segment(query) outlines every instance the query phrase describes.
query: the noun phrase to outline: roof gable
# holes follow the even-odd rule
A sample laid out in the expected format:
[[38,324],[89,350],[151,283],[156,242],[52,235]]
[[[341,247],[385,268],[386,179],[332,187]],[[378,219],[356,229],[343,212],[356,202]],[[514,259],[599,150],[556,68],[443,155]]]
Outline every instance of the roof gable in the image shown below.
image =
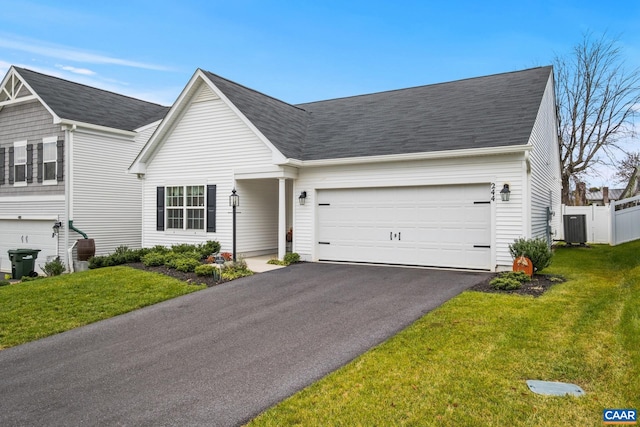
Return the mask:
[[24,83],[23,91],[27,89],[40,99],[51,112],[59,119],[123,130],[131,131],[162,119],[167,112],[169,108],[156,104],[58,78],[46,75],[22,68],[12,67]]

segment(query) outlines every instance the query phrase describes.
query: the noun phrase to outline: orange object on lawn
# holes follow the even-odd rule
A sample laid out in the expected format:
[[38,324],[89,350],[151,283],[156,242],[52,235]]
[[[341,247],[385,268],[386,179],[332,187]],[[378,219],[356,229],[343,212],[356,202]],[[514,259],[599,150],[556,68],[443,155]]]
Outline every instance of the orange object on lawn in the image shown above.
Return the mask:
[[533,265],[530,259],[524,256],[520,256],[514,260],[513,267],[513,271],[521,271],[531,277],[533,276]]

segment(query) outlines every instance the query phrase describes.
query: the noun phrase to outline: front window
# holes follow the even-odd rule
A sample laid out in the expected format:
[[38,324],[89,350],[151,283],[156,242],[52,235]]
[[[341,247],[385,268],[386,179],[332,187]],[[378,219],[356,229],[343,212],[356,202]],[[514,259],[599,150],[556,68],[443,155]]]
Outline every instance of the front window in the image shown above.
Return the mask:
[[204,186],[175,186],[173,187],[166,187],[166,202],[167,224],[168,229],[204,230],[205,224],[205,203]]
[[14,183],[26,183],[27,154],[26,142],[15,142],[14,145]]

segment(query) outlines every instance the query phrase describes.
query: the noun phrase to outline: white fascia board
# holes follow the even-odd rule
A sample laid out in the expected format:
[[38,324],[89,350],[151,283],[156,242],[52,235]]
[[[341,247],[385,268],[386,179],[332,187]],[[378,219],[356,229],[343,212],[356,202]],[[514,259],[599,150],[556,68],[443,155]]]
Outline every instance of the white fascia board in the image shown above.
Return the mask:
[[102,134],[107,133],[112,135],[116,135],[124,137],[129,137],[126,139],[131,139],[137,135],[138,132],[119,129],[103,126],[71,120],[55,118],[54,121],[55,124],[60,124],[63,130],[70,129],[74,129],[74,131],[82,131],[88,133],[98,133]]
[[276,164],[286,161],[286,157],[271,143],[265,135],[260,132],[256,126],[238,109],[214,83],[210,81],[202,71],[198,68],[198,72],[203,80],[214,93],[237,115],[272,152],[273,159]]
[[146,174],[146,163],[140,162],[136,162],[130,166],[127,171],[128,173],[133,174]]
[[287,166],[265,166],[267,167],[245,168],[233,169],[234,180],[253,179],[278,178],[297,179],[298,175],[298,168]]
[[482,156],[499,155],[530,152],[532,145],[516,145],[518,146],[494,147],[456,150],[399,154],[342,158],[314,160],[306,160],[288,159],[280,165],[289,165],[297,167],[314,167],[355,164],[378,163],[397,162],[404,161],[455,158]]
[[56,216],[52,216],[32,215],[17,215],[11,216],[1,215],[0,220],[23,220],[27,221],[31,220],[48,221],[58,221],[60,217]]
[[55,195],[40,195],[6,196],[0,197],[0,202],[4,202],[8,203],[13,202],[21,202],[25,203],[30,202],[58,202],[66,200],[64,194],[57,194]]

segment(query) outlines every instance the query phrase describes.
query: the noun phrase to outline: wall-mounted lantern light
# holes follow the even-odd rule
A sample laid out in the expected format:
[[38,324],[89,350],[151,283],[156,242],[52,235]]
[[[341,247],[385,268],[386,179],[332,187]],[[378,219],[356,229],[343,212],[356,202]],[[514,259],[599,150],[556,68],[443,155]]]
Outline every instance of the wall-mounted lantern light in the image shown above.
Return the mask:
[[232,249],[233,261],[236,262],[236,209],[239,205],[240,198],[236,193],[235,187],[229,197],[229,204],[232,208],[232,216],[233,214],[232,223]]
[[299,199],[299,203],[301,206],[305,204],[307,196],[307,195],[306,191],[302,191],[298,199]]
[[501,199],[502,201],[506,201],[505,202],[510,200],[510,196],[511,192],[510,191],[509,184],[507,184],[505,183],[502,190],[500,191]]

